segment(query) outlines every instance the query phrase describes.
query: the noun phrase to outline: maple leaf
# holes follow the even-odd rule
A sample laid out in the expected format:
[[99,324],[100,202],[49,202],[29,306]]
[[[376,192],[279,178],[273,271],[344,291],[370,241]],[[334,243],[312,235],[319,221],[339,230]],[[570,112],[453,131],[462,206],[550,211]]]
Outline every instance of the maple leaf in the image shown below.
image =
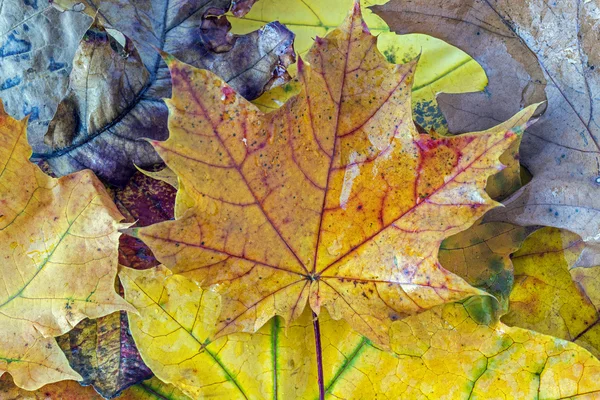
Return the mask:
[[163,399],[161,398],[172,400],[192,400],[174,385],[164,383],[155,377],[150,379],[133,386],[125,391],[119,398],[121,400],[148,400]]
[[[32,391],[26,391],[14,385],[7,376],[0,377],[0,397],[3,400],[106,400],[100,395],[90,386],[81,386],[80,383],[73,381],[62,381],[46,385],[39,389]],[[190,398],[184,394],[175,387],[164,383],[154,377],[150,379],[132,387],[121,393],[118,398],[120,400],[154,400],[158,399],[181,400],[190,400]]]
[[[485,66],[490,81],[485,93],[456,96],[441,96],[438,100],[453,131],[483,129],[512,114],[520,102],[528,103],[548,100],[545,113],[523,138],[521,161],[533,175],[532,182],[505,202],[506,208],[496,210],[486,219],[535,226],[552,226],[576,232],[586,244],[576,266],[592,267],[600,264],[600,130],[599,120],[600,64],[598,45],[600,38],[597,17],[600,8],[597,1],[566,0],[559,2],[529,1],[473,1],[466,4],[461,0],[438,1],[428,0],[415,0],[384,5],[376,10],[395,30],[401,33],[417,30],[441,38],[462,48]],[[557,58],[556,49],[563,49],[566,56]]]
[[0,271],[3,281],[0,298],[0,375],[10,372],[17,386],[27,389],[34,389],[51,382],[67,379],[82,379],[71,368],[53,337],[67,332],[85,317],[96,318],[118,310],[134,310],[114,291],[114,281],[117,270],[118,229],[128,226],[119,223],[122,217],[99,181],[89,170],[57,179],[47,176],[36,166],[28,162],[31,151],[25,136],[27,120],[17,121],[6,115],[0,105],[0,249],[3,259]]
[[[139,171],[134,174],[124,188],[117,188],[113,190],[113,198],[115,203],[128,222],[135,223],[135,226],[145,226],[173,218],[176,191],[170,184],[162,181],[163,170],[157,172]],[[131,236],[125,235],[120,237],[119,254],[119,264],[138,269],[150,268],[159,264],[150,250],[142,241]],[[170,172],[169,168],[164,169]]]
[[73,64],[73,58],[80,40],[92,21],[89,16],[73,12],[61,12],[53,6],[53,2],[47,1],[40,2],[36,1],[4,0],[0,9],[0,89],[0,97],[8,114],[19,119],[29,116],[29,138],[36,134],[41,138],[46,130],[48,121],[52,119],[58,104],[63,97],[68,84],[68,74]]
[[344,318],[357,330],[384,346],[388,341],[388,328],[391,321],[480,292],[439,266],[436,255],[441,242],[445,238],[466,228],[496,204],[483,190],[488,176],[503,168],[498,159],[524,129],[534,108],[530,107],[503,124],[488,131],[440,139],[418,134],[411,118],[410,89],[416,61],[402,65],[389,64],[376,48],[376,38],[368,33],[357,5],[342,26],[316,42],[307,58],[311,66],[300,63],[299,78],[302,90],[279,110],[265,115],[209,71],[197,69],[167,57],[174,87],[173,98],[166,100],[170,110],[170,138],[164,142],[151,142],[161,157],[180,179],[175,214],[176,219],[136,230],[135,234],[150,246],[157,259],[177,273],[189,275],[205,286],[215,285],[224,297],[222,318],[218,322],[217,336],[237,331],[255,331],[274,315],[281,315],[288,323],[301,315],[307,300],[316,314],[325,306],[334,319]]
[[[400,399],[494,399],[565,398],[579,395],[597,396],[600,392],[597,376],[600,371],[600,363],[585,350],[574,344],[520,328],[509,327],[501,323],[483,324],[471,318],[468,307],[461,304],[449,304],[394,323],[392,327],[392,352],[383,351],[342,321],[334,321],[324,311],[319,317],[322,351],[323,379],[318,381],[315,338],[311,333],[313,321],[308,309],[284,331],[280,317],[273,319],[255,334],[238,333],[212,340],[211,335],[218,317],[219,299],[215,292],[201,290],[193,281],[160,266],[151,270],[139,271],[123,268],[120,273],[127,299],[139,309],[139,314],[129,314],[132,334],[144,359],[160,379],[173,384],[192,398],[263,399],[305,399],[326,398],[353,399],[395,398]],[[323,396],[319,397],[319,386],[323,386]]]
[[[483,90],[487,83],[487,76],[481,65],[460,49],[435,37],[414,33],[398,35],[377,15],[371,11],[370,6],[384,4],[390,0],[361,0],[364,21],[371,32],[378,37],[377,46],[383,55],[392,63],[407,62],[418,57],[419,61],[412,88],[413,119],[426,130],[435,129],[445,133],[446,120],[438,107],[436,96],[440,93],[464,93]],[[273,20],[278,20],[295,34],[294,49],[303,58],[314,43],[314,38],[318,36],[322,37],[333,30],[344,21],[348,9],[351,8],[354,0],[329,0],[326,4],[318,0],[261,0],[246,15],[236,18],[231,18],[232,31],[239,34],[246,34]],[[253,103],[268,106],[270,93],[266,93]],[[296,65],[291,65],[287,70],[294,75]]]
[[576,234],[555,228],[547,227],[535,232],[525,240],[521,249],[513,255],[515,274],[514,288],[510,294],[510,308],[508,313],[502,317],[502,321],[510,325],[534,330],[576,343],[592,352],[596,357],[600,356],[600,266],[588,268],[574,267],[585,246],[585,242]]

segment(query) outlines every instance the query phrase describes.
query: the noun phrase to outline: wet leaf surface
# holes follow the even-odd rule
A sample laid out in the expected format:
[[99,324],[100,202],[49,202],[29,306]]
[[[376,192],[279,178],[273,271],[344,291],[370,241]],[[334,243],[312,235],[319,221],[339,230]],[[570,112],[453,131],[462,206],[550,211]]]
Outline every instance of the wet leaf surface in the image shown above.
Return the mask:
[[534,108],[527,109],[490,131],[439,139],[417,133],[411,118],[410,90],[415,63],[392,65],[375,49],[376,39],[367,32],[356,8],[343,25],[315,44],[299,74],[302,91],[274,113],[263,114],[210,72],[169,59],[175,94],[167,102],[170,108],[170,139],[164,142],[151,142],[180,180],[174,220],[139,229],[135,234],[150,246],[157,258],[175,272],[192,277],[205,286],[213,285],[224,295],[223,313],[218,322],[217,336],[239,331],[253,332],[275,315],[281,315],[289,323],[300,316],[307,302],[317,314],[325,306],[334,319],[344,318],[351,326],[378,343],[386,346],[390,322],[480,292],[439,266],[436,253],[442,240],[468,227],[495,204],[483,190],[488,176],[503,168],[498,160],[526,125]]

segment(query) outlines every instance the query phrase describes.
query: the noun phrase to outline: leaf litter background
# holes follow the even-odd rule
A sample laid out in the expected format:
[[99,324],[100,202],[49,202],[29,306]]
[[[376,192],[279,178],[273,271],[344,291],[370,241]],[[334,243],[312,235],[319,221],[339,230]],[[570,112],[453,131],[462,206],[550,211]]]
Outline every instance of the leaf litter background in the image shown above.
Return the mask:
[[[531,183],[520,190],[522,176],[515,147],[500,158],[509,167],[488,181],[487,191],[495,199],[505,199],[507,207],[492,211],[470,229],[444,241],[438,258],[445,268],[498,297],[499,303],[480,296],[410,317],[392,325],[392,353],[383,352],[342,323],[320,315],[326,393],[344,398],[370,398],[388,393],[411,398],[446,395],[455,398],[506,396],[506,387],[517,388],[518,397],[563,398],[579,394],[593,398],[598,389],[589,377],[597,374],[598,362],[578,347],[508,325],[530,329],[573,342],[598,356],[598,201],[600,166],[594,104],[598,88],[597,56],[599,7],[596,1],[526,2],[496,1],[404,2],[394,1],[374,8],[381,18],[364,9],[366,22],[374,33],[381,33],[377,46],[390,62],[408,62],[421,52],[413,89],[413,117],[420,129],[433,135],[489,128],[514,114],[520,107],[547,99],[547,111],[524,135],[520,153],[523,165],[534,175]],[[160,98],[170,96],[168,72],[149,43],[197,66],[211,68],[250,99],[288,79],[283,69],[293,60],[289,32],[282,27],[257,34],[265,43],[249,50],[261,66],[246,77],[219,68],[216,59],[249,56],[235,53],[235,37],[227,34],[227,21],[218,16],[233,6],[232,31],[242,35],[276,19],[296,34],[295,51],[304,56],[316,35],[321,36],[341,23],[352,3],[340,1],[325,9],[316,2],[259,0],[246,15],[251,2],[210,2],[209,6],[182,1],[174,14],[163,4],[136,2],[134,7],[112,9],[112,2],[103,2],[97,15],[95,4],[60,2],[61,12],[43,2],[3,2],[0,11],[0,95],[9,113],[19,118],[29,113],[28,138],[46,171],[59,175],[85,168],[92,168],[109,185],[109,194],[127,220],[142,226],[172,218],[176,185],[168,169],[159,172],[166,182],[151,179],[158,173],[136,172],[134,164],[148,168],[160,160],[139,137],[166,138],[166,109]],[[305,313],[284,335],[284,322],[273,318],[257,335],[235,334],[227,338],[216,374],[196,376],[156,366],[143,343],[135,316],[130,329],[150,367],[161,377],[196,395],[205,384],[197,379],[216,379],[231,371],[214,390],[233,390],[230,397],[269,398],[278,387],[280,395],[300,386],[309,388],[295,396],[318,397],[311,317]],[[75,371],[107,398],[151,374],[137,353],[123,312],[95,320],[86,320],[57,340]],[[8,398],[94,398],[94,392],[66,380],[27,394],[12,386],[6,373],[2,378],[2,394]],[[163,287],[180,301],[125,292],[134,306],[157,300],[165,310],[192,302],[182,289],[194,282],[161,277],[161,269],[152,272],[150,293]],[[131,236],[120,236],[119,263],[139,269],[158,265],[149,249]],[[123,392],[121,398],[186,398],[179,391],[152,378]],[[279,375],[256,381],[256,365],[273,366],[261,346],[279,361],[301,359],[296,371],[308,383],[300,385],[279,368]],[[255,101],[261,108],[274,109],[299,88],[293,82],[271,90]],[[285,340],[292,340],[294,328],[307,348],[290,354]],[[258,350],[246,355],[254,369],[247,372],[238,365],[240,348]],[[123,281],[126,288],[134,281],[143,286],[148,279],[131,271]],[[426,33],[459,47],[474,58],[430,36],[385,33],[390,30],[400,33]],[[82,83],[81,76],[88,65],[96,78]],[[104,99],[85,100],[88,93],[107,92]],[[485,89],[484,94],[451,94]],[[256,34],[246,43],[261,43]],[[554,226],[531,234],[540,225]],[[119,88],[111,98],[109,88]],[[168,325],[153,324],[159,331]],[[192,297],[203,294],[198,287]]]

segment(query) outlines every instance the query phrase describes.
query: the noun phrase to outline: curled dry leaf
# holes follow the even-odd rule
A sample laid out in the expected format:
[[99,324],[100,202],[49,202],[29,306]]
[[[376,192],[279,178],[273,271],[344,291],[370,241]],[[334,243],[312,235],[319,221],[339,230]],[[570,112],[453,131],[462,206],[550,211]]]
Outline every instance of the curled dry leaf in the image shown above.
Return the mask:
[[510,298],[510,312],[501,319],[508,324],[531,329],[575,342],[593,353],[596,357],[600,356],[600,266],[586,268],[574,266],[585,246],[585,242],[577,235],[570,232],[554,228],[543,228],[527,238],[522,247],[513,257],[515,272],[515,283]]
[[[370,31],[378,37],[377,47],[391,63],[405,63],[419,57],[412,90],[413,113],[415,121],[427,131],[434,129],[443,132],[446,124],[435,98],[438,92],[459,93],[483,90],[487,83],[487,78],[482,67],[465,52],[443,41],[430,36],[416,34],[400,35],[394,34],[383,20],[366,7],[385,3],[389,0],[360,0],[364,10],[364,19]],[[295,49],[303,58],[314,43],[315,36],[323,37],[342,23],[354,0],[329,0],[325,2],[318,0],[260,0],[247,15],[241,18],[232,18],[232,30],[237,33],[246,33],[256,29],[266,22],[278,20],[295,33]],[[273,106],[272,93],[266,93],[258,99],[260,104]],[[284,98],[279,93],[277,101],[280,106],[291,94],[289,90]],[[291,66],[290,72],[295,73],[295,66]]]
[[152,376],[152,372],[142,361],[129,332],[127,317],[124,312],[118,312],[92,320],[86,319],[82,321],[68,333],[57,338],[57,342],[67,357],[72,368],[82,376],[81,385],[92,385],[104,398],[109,399],[116,397],[126,388]]
[[550,2],[542,0],[521,1],[513,0],[456,0],[441,2],[430,0],[414,0],[409,2],[393,1],[376,10],[396,32],[421,32],[441,38],[465,50],[484,66],[490,80],[486,93],[455,96],[441,95],[438,100],[451,128],[456,131],[485,128],[512,114],[520,100],[524,104],[548,98],[547,110],[539,122],[525,134],[521,161],[534,175],[532,182],[506,202],[506,208],[496,210],[488,219],[531,225],[545,225],[568,229],[580,235],[587,245],[576,265],[587,267],[600,265],[600,129],[598,123],[600,80],[600,16],[599,2],[572,0]]
[[[8,113],[15,118],[20,119],[29,115],[29,135],[41,138],[45,131],[67,89],[73,58],[81,38],[92,22],[92,18],[77,12],[60,12],[47,1],[2,0],[0,11],[0,97]],[[42,150],[36,147],[35,151]]]
[[[168,72],[156,49],[165,50],[195,66],[212,70],[228,82],[245,97],[255,98],[274,81],[278,82],[287,78],[286,67],[294,58],[292,33],[279,23],[273,22],[254,32],[241,36],[228,34],[228,27],[211,17],[226,12],[231,2],[215,0],[207,2],[181,1],[176,7],[165,2],[136,1],[125,5],[119,1],[102,1],[98,8],[89,4],[84,8],[85,13],[98,14],[99,19],[86,34],[80,44],[70,79],[70,90],[60,105],[45,137],[47,148],[36,152],[35,156],[47,160],[59,175],[89,168],[111,183],[123,186],[135,171],[134,164],[144,167],[157,163],[160,159],[149,144],[140,138],[164,139],[168,136],[167,125],[167,109],[161,99],[170,95],[171,86]],[[40,141],[41,137],[30,137],[34,145]],[[62,1],[64,8],[72,2]],[[79,7],[86,4],[75,2]]]
[[281,315],[289,323],[299,317],[308,301],[316,314],[325,306],[334,319],[345,318],[352,327],[384,346],[388,343],[388,329],[391,321],[481,292],[439,266],[436,253],[443,239],[463,230],[496,205],[483,190],[488,176],[503,168],[498,159],[517,138],[527,124],[534,108],[528,108],[503,124],[488,131],[441,139],[418,134],[411,118],[410,89],[416,61],[402,65],[389,64],[376,48],[376,38],[369,33],[356,6],[342,26],[316,42],[299,71],[300,93],[278,110],[265,115],[213,74],[168,58],[174,86],[174,96],[166,102],[170,109],[170,139],[164,142],[153,141],[154,147],[180,180],[174,220],[137,230],[138,237],[148,244],[159,260],[175,272],[192,277],[204,286],[214,285],[223,296],[223,311],[218,323],[217,336],[239,331],[254,332],[275,315]]
[[4,283],[0,293],[0,373],[10,372],[17,386],[27,389],[36,389],[48,383],[66,379],[81,379],[79,375],[73,371],[53,338],[70,330],[85,317],[96,318],[118,310],[134,310],[113,290],[117,267],[118,230],[127,226],[119,223],[122,218],[103,186],[89,170],[57,179],[47,176],[35,165],[28,161],[31,151],[25,136],[27,120],[17,121],[6,115],[0,106],[0,252],[4,260],[0,268]]
[[[382,351],[342,321],[334,321],[324,312],[319,316],[325,398],[358,399],[391,398],[406,399],[430,399],[435,398],[503,400],[507,398],[530,399],[582,398],[598,396],[600,392],[597,376],[600,372],[600,363],[585,350],[571,343],[530,331],[497,323],[488,326],[470,318],[468,309],[462,304],[449,304],[394,323],[392,327],[392,352]],[[139,271],[124,269],[120,273],[127,299],[139,309],[139,314],[129,314],[132,332],[143,357],[159,378],[176,386],[193,398],[262,399],[319,399],[317,380],[317,361],[312,319],[308,309],[284,331],[280,318],[274,318],[255,334],[238,333],[213,340],[209,339],[218,318],[219,298],[214,292],[201,290],[194,282],[180,275],[173,275],[163,266],[151,270]]]

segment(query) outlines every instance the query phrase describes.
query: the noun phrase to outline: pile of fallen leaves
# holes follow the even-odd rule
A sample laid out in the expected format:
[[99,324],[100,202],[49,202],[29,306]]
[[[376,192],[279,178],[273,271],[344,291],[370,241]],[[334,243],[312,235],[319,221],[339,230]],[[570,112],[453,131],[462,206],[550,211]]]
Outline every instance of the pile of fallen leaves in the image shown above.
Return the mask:
[[596,118],[600,84],[600,4],[596,1],[490,0],[390,0],[276,0],[80,1],[6,0],[0,3],[0,390],[0,399],[345,399],[555,399],[600,397],[600,128]]

